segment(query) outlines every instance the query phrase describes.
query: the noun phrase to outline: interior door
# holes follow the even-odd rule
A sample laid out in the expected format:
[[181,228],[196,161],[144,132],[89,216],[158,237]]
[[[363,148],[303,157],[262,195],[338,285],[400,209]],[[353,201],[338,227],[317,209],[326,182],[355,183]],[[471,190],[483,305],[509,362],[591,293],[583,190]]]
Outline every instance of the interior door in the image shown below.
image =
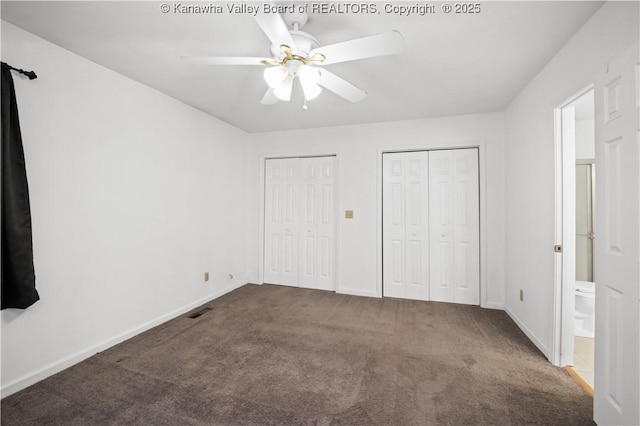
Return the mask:
[[640,98],[638,78],[639,47],[637,43],[622,54],[611,61],[595,82],[596,156],[598,171],[596,178],[596,229],[598,236],[595,242],[596,250],[595,280],[596,284],[595,374],[594,419],[599,425],[640,425],[639,400],[640,365],[639,342],[639,290],[640,276],[639,253],[640,249],[639,210],[640,187],[639,178],[639,107]]
[[334,244],[334,216],[333,211],[334,197],[333,190],[335,157],[300,158],[300,238],[299,279],[300,287],[328,290],[334,290],[333,274]]
[[406,298],[417,300],[429,300],[428,267],[428,151],[419,152],[387,153],[383,154],[383,296],[388,297]]
[[264,264],[264,282],[294,286],[299,286],[298,267],[299,237],[298,227],[299,204],[298,187],[298,159],[270,159],[266,161],[265,173],[265,217]]
[[429,190],[430,194],[429,209],[430,258],[430,300],[466,304],[479,305],[479,196],[478,151],[473,148],[467,149],[430,151],[429,156]]

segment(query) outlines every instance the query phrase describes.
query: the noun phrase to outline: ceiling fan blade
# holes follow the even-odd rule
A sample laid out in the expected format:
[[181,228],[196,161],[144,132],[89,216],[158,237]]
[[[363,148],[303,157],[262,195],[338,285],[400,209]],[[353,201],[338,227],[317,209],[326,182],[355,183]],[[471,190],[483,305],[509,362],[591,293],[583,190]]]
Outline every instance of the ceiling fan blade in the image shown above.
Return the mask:
[[251,57],[182,57],[182,59],[186,61],[194,64],[209,65],[263,65],[263,61],[269,61],[273,60],[269,58]]
[[288,45],[295,53],[296,49],[296,45],[285,23],[280,14],[276,13],[265,13],[262,7],[255,16],[255,19],[262,30],[267,36],[274,46]]
[[354,103],[359,102],[367,96],[366,92],[360,89],[333,73],[323,68],[318,68],[320,72],[320,77],[318,84],[346,99]]
[[276,103],[280,101],[279,100],[273,92],[273,89],[269,88],[268,89],[265,94],[261,101],[261,104],[266,105],[271,105]]
[[310,52],[311,56],[317,53],[325,56],[325,60],[318,64],[325,65],[368,58],[400,53],[403,51],[404,43],[403,36],[396,30],[329,45],[315,49]]

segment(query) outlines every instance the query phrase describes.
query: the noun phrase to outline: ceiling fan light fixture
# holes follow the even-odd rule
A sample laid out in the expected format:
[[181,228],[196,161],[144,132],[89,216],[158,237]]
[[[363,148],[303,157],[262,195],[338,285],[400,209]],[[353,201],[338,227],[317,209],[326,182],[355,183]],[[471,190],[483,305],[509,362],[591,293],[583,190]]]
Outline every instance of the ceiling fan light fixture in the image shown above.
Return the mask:
[[280,65],[278,66],[270,67],[265,69],[263,74],[264,78],[267,83],[271,88],[276,89],[280,88],[285,80],[289,77],[289,70],[284,66]]
[[306,84],[301,81],[301,84],[303,89],[304,95],[306,100],[311,100],[315,99],[322,91],[322,88],[317,84]]
[[311,67],[303,64],[298,70],[297,74],[301,84],[306,100],[311,100],[315,98],[322,92],[322,88],[318,84],[320,78],[320,74],[318,70],[313,67]]
[[290,101],[293,85],[293,77],[287,74],[287,77],[281,82],[279,86],[274,88],[273,92],[275,96],[279,99],[283,101]]
[[350,102],[358,102],[366,96],[366,92],[327,70],[325,66],[340,63],[402,53],[404,44],[402,35],[396,30],[321,46],[315,37],[301,30],[308,18],[305,7],[296,8],[292,5],[285,8],[276,7],[274,0],[265,0],[269,10],[254,15],[257,24],[271,42],[271,57],[197,57],[185,58],[194,63],[217,65],[263,65],[269,67],[262,73],[269,88],[260,103],[268,105],[274,104],[279,100],[290,101],[294,80],[299,78],[305,101],[316,98],[325,88]]

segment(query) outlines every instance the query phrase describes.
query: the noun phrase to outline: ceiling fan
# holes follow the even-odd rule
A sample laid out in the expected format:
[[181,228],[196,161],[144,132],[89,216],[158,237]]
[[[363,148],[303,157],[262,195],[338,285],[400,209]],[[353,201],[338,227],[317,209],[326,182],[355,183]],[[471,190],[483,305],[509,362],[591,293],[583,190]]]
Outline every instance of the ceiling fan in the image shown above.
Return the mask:
[[265,66],[264,78],[269,87],[261,101],[262,104],[273,104],[281,100],[290,101],[294,83],[297,79],[303,89],[306,110],[306,102],[315,98],[319,95],[323,87],[340,96],[355,103],[367,96],[366,92],[326,69],[326,65],[400,53],[403,49],[403,36],[395,30],[320,47],[318,41],[311,35],[300,30],[308,20],[308,14],[301,12],[287,12],[282,16],[276,13],[265,13],[261,9],[255,16],[257,23],[272,43],[271,50],[272,57],[182,57],[193,64],[218,65],[242,65]]

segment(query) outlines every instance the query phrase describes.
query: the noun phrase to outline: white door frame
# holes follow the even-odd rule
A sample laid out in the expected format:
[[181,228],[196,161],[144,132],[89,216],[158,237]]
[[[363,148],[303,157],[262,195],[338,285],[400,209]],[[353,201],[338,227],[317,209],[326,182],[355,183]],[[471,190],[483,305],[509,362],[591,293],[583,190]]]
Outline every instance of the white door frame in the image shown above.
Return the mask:
[[551,347],[551,362],[557,366],[573,365],[574,339],[574,325],[575,301],[574,295],[575,277],[575,258],[576,254],[575,229],[576,224],[575,211],[575,164],[576,160],[575,123],[575,104],[582,97],[594,89],[593,85],[589,85],[572,96],[554,109],[555,141],[555,244],[562,247],[562,251],[554,253],[554,298],[553,333]]
[[315,151],[311,153],[293,153],[264,155],[260,155],[259,203],[259,223],[258,246],[258,281],[256,284],[264,284],[265,235],[265,194],[266,172],[266,160],[271,159],[326,157],[335,156],[334,179],[334,257],[333,261],[334,267],[333,274],[334,286],[333,291],[338,291],[340,287],[339,248],[341,244],[338,244],[340,233],[340,214],[339,196],[340,188],[339,184],[340,178],[340,157],[338,153],[334,151],[323,152],[321,151]]
[[383,163],[382,155],[385,153],[453,149],[478,148],[480,220],[480,294],[480,308],[504,309],[503,305],[487,302],[487,214],[486,191],[486,140],[472,140],[470,141],[454,141],[431,145],[424,142],[412,145],[408,143],[402,148],[391,146],[379,148],[377,154],[377,176],[376,225],[377,269],[376,297],[382,297],[383,271],[382,229],[383,225],[382,217]]

